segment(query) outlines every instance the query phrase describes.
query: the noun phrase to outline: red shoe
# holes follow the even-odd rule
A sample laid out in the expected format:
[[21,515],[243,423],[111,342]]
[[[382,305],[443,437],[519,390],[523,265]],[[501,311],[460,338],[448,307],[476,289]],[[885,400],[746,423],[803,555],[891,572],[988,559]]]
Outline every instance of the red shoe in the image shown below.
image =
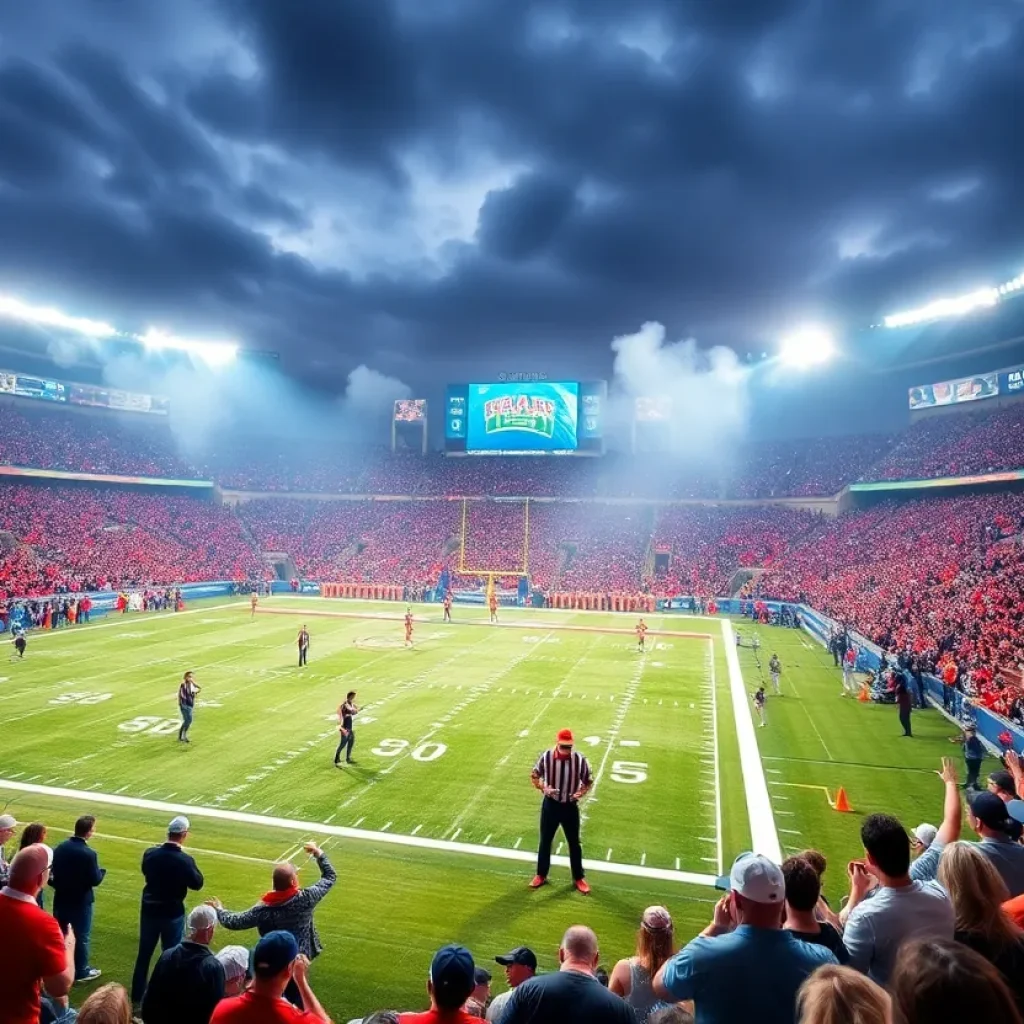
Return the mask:
[[546,884],[547,880],[544,876],[536,875],[530,883],[530,888],[535,889],[539,888]]
[[577,891],[584,895],[589,895],[591,890],[585,879],[580,879],[575,881],[574,885]]

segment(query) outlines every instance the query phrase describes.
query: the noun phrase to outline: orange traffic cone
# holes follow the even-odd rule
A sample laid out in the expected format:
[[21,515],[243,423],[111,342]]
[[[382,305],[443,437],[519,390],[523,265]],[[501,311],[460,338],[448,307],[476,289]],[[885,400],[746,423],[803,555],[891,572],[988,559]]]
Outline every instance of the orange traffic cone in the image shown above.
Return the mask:
[[867,684],[863,684],[861,688],[857,699],[861,702],[870,702],[869,688]]
[[834,805],[834,810],[841,813],[851,813],[853,810],[849,802],[844,788],[841,787],[838,791]]

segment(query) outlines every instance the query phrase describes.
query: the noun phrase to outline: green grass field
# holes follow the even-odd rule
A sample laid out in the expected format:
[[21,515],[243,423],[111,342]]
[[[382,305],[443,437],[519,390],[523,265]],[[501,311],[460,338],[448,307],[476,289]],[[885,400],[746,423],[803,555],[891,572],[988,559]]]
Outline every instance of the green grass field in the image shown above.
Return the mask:
[[[532,945],[550,968],[564,927],[583,920],[597,930],[607,962],[629,953],[639,913],[654,901],[670,906],[682,940],[704,927],[716,895],[709,879],[752,841],[733,696],[754,691],[760,671],[751,651],[739,651],[743,686],[732,676],[719,620],[651,615],[647,655],[637,655],[629,616],[503,609],[501,627],[487,626],[485,609],[456,607],[454,624],[442,624],[439,608],[418,607],[414,649],[402,647],[400,606],[277,597],[252,621],[246,604],[210,603],[181,614],[113,616],[77,630],[31,637],[26,661],[0,665],[0,798],[21,821],[43,820],[56,843],[82,812],[99,817],[96,846],[109,873],[97,899],[93,961],[111,977],[127,981],[134,956],[142,848],[158,840],[173,812],[183,810],[193,819],[190,845],[208,880],[204,893],[240,910],[268,889],[270,868],[312,838],[324,845],[343,878],[317,913],[326,951],[312,972],[314,985],[338,1021],[382,1007],[420,1008],[429,956],[444,941],[461,940],[483,960],[523,942]],[[840,898],[846,859],[857,854],[859,814],[885,808],[912,826],[939,816],[943,789],[933,773],[954,729],[934,710],[915,716],[916,739],[902,741],[894,709],[839,699],[839,678],[823,651],[800,633],[761,628],[761,661],[777,649],[785,669],[782,697],[769,699],[769,727],[756,731],[761,757],[750,762],[767,783],[780,845],[787,851],[815,845],[830,857],[829,895]],[[527,779],[533,762],[561,727],[572,727],[599,780],[585,809],[584,848],[593,895],[584,899],[570,888],[567,868],[556,860],[549,888],[530,891],[539,799]],[[356,766],[333,768],[337,705],[352,688],[365,710],[357,721]],[[188,747],[177,743],[176,687],[185,668],[193,668],[203,689]],[[304,620],[312,633],[310,665],[296,668],[294,637]],[[844,785],[857,813],[837,815],[826,800]],[[738,714],[750,715],[746,695]]]

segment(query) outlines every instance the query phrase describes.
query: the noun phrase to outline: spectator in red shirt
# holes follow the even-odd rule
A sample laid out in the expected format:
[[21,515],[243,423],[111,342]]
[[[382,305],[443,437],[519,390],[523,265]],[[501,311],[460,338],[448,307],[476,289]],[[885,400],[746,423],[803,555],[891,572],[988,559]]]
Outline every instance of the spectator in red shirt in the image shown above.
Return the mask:
[[[309,959],[299,954],[297,941],[291,933],[279,930],[268,933],[257,943],[252,956],[253,981],[250,989],[241,995],[221,1001],[213,1012],[210,1024],[331,1024],[331,1020],[320,1004],[308,983]],[[306,1010],[300,1010],[284,999],[283,993],[293,979]]]
[[69,928],[66,940],[56,920],[38,907],[36,899],[48,879],[53,852],[44,844],[35,844],[20,850],[11,863],[9,883],[0,893],[0,1013],[5,1024],[37,1024],[41,1012],[40,998],[43,985],[53,997],[63,997],[69,992],[74,980],[74,932]]
[[463,1007],[476,986],[474,961],[468,949],[457,945],[447,945],[438,950],[432,961],[427,986],[431,1001],[431,1009],[421,1013],[403,1013],[398,1016],[399,1024],[481,1024],[481,1018],[468,1014]]

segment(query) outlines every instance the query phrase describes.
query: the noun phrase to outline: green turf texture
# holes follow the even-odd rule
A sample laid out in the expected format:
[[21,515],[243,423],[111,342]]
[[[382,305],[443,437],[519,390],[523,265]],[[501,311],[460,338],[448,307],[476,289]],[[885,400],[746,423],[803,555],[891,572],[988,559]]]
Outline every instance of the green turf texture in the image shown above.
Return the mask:
[[[633,616],[502,610],[502,619],[528,628],[490,628],[483,608],[455,607],[455,624],[442,624],[437,608],[418,607],[414,650],[401,647],[402,606],[279,597],[266,606],[299,614],[250,616],[246,603],[211,602],[186,614],[128,615],[63,633],[31,637],[26,661],[0,666],[0,778],[208,807],[510,848],[535,849],[538,797],[527,781],[532,763],[561,727],[571,727],[601,778],[583,830],[587,858],[713,874],[717,857],[711,685],[717,695],[722,851],[726,862],[751,844],[720,623],[680,616],[648,616],[650,628],[714,634],[714,661],[707,640],[652,636],[642,658],[629,635],[609,631],[633,627]],[[652,902],[670,906],[682,941],[705,926],[715,894],[712,888],[591,872],[594,894],[587,900],[570,890],[566,869],[554,868],[551,887],[529,891],[530,864],[331,837],[326,846],[342,878],[316,914],[326,951],[313,970],[314,986],[337,1021],[384,1007],[425,1007],[424,980],[432,951],[446,941],[464,941],[482,960],[526,942],[550,969],[564,927],[582,920],[596,928],[607,964],[630,952],[639,913]],[[784,847],[818,846],[830,859],[828,894],[837,900],[845,889],[844,862],[857,854],[860,814],[883,809],[899,814],[908,826],[939,819],[943,788],[933,773],[954,731],[936,710],[914,715],[916,739],[902,741],[895,710],[839,699],[839,677],[825,653],[801,633],[760,628],[762,662],[776,649],[784,664],[783,697],[768,699],[769,726],[757,732]],[[96,846],[109,873],[97,900],[93,961],[111,978],[128,980],[136,943],[141,850],[160,839],[166,814],[4,791],[20,821],[45,821],[56,843],[81,812],[96,811],[99,820]],[[208,879],[204,893],[240,910],[269,888],[270,864],[316,834],[195,817],[190,843]],[[336,707],[350,688],[367,709],[357,725],[356,766],[333,768]],[[176,686],[187,667],[203,688],[189,747],[176,743]],[[309,667],[297,669],[294,638],[306,612],[312,639]],[[857,813],[841,816],[830,809],[823,790],[844,786]],[[759,679],[756,660],[746,649],[739,655],[748,695]],[[631,771],[614,771],[618,761],[642,763],[645,781],[630,784]],[[323,617],[325,610],[365,613],[361,618]],[[218,933],[217,944],[255,938]]]

